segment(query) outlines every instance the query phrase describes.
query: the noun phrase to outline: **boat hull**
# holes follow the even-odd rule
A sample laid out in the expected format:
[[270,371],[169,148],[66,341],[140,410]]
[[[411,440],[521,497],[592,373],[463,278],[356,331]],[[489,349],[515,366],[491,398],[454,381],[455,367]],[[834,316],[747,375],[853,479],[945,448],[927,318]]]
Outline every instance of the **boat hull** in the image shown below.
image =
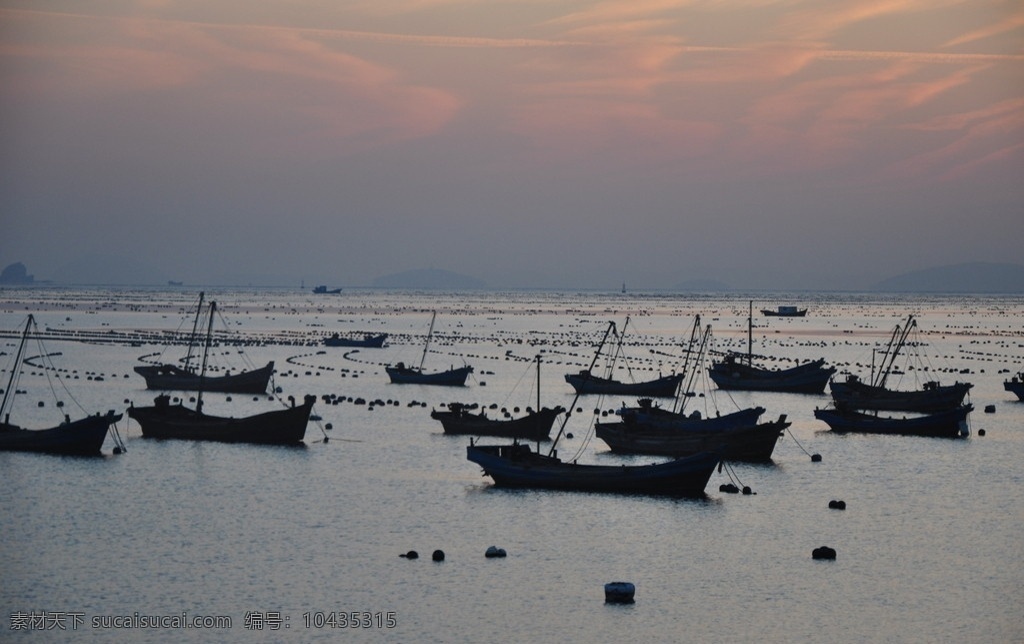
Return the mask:
[[814,410],[814,417],[828,424],[832,431],[843,433],[848,432],[954,438],[962,438],[968,436],[967,416],[974,407],[969,404],[958,408],[920,416],[895,418],[896,417],[882,417],[850,410],[818,409]]
[[703,453],[686,458],[650,465],[585,465],[563,462],[557,458],[534,453],[527,445],[514,444],[510,445],[467,446],[467,458],[481,467],[494,480],[496,487],[533,488],[574,491],[653,494],[679,496],[703,496],[705,488],[721,458],[715,453]]
[[52,428],[38,430],[26,429],[0,422],[0,451],[22,451],[55,454],[80,455],[98,455],[109,430],[109,426],[121,419],[122,415],[111,412],[103,416],[97,415],[62,424]]
[[469,374],[473,372],[473,367],[469,366],[451,369],[443,372],[427,373],[418,370],[405,367],[389,367],[385,368],[392,384],[419,384],[445,386],[464,386]]
[[844,383],[833,380],[829,383],[831,394],[836,407],[840,408],[882,411],[911,411],[924,413],[942,411],[958,408],[973,385],[969,383],[955,383],[944,387],[931,382],[924,389],[911,391],[899,391],[870,385],[853,378],[848,378]]
[[720,390],[764,391],[819,394],[824,392],[825,386],[836,369],[832,367],[823,367],[825,360],[821,359],[783,370],[769,370],[751,366],[732,359],[727,359],[712,365],[709,369],[709,376]]
[[596,436],[605,442],[613,452],[625,454],[643,454],[682,457],[708,451],[719,452],[723,460],[753,462],[770,462],[776,445],[783,432],[790,424],[782,417],[778,421],[753,425],[716,429],[658,429],[621,423],[597,423]]
[[678,374],[661,377],[655,380],[635,383],[625,383],[610,379],[601,378],[584,371],[574,374],[566,374],[565,379],[574,389],[578,395],[593,394],[637,396],[662,397],[674,397],[684,375]]
[[624,423],[638,425],[651,429],[678,430],[721,430],[740,427],[750,427],[756,425],[765,408],[757,407],[740,410],[723,416],[707,417],[690,416],[665,410],[654,406],[645,405],[638,407],[623,408],[615,412],[622,418]]
[[135,367],[134,371],[145,378],[147,389],[160,391],[173,390],[198,391],[199,390],[226,393],[265,393],[274,368],[273,361],[261,368],[236,374],[220,376],[201,376],[172,365],[151,365]]
[[481,414],[474,414],[464,409],[453,411],[431,411],[431,417],[441,423],[445,434],[499,437],[537,441],[550,441],[550,432],[556,418],[565,409],[558,407],[551,409],[546,407],[537,412],[532,412],[523,417],[512,419],[490,419]]
[[185,407],[180,404],[170,405],[167,396],[157,397],[155,406],[145,407],[130,407],[126,413],[141,426],[143,436],[149,438],[195,440],[236,443],[277,444],[285,445],[302,443],[315,397],[307,394],[303,404],[289,408],[241,418],[228,418],[208,415]]

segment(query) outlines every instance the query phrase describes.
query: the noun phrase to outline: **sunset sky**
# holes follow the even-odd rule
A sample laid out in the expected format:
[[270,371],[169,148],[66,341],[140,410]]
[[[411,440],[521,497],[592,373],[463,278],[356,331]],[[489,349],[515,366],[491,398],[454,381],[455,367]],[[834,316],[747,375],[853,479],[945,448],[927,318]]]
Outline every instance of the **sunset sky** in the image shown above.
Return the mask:
[[972,261],[1024,263],[1024,4],[1018,0],[605,0],[3,0],[0,19],[0,266],[21,260],[38,279],[52,278],[83,260],[137,263],[140,276],[206,284],[231,283],[367,285],[378,275],[434,267],[464,273],[495,287],[667,288],[689,280],[717,280],[737,288],[856,289],[897,273]]

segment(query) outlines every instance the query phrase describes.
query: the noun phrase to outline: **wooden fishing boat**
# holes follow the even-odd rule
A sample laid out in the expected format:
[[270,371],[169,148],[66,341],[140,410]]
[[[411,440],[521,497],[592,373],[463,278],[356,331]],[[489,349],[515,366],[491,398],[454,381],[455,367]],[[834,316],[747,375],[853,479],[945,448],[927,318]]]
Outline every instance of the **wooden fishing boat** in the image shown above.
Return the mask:
[[528,411],[523,417],[503,419],[488,418],[484,412],[474,413],[461,403],[449,403],[447,411],[431,410],[431,418],[441,422],[444,433],[454,435],[490,436],[535,441],[550,441],[550,431],[558,415],[566,410],[561,407],[550,408],[545,407],[537,411]]
[[536,373],[537,411],[528,408],[525,415],[517,418],[488,418],[485,412],[474,413],[468,406],[456,402],[448,404],[447,411],[431,410],[431,418],[441,422],[444,433],[455,435],[467,435],[501,437],[534,441],[548,441],[550,432],[555,420],[565,409],[559,406],[553,408],[541,407],[540,392],[540,374],[541,356],[538,355],[535,360],[537,367]]
[[934,412],[955,409],[961,406],[965,397],[973,386],[971,383],[959,382],[945,386],[935,381],[926,382],[920,390],[900,390],[890,389],[886,385],[894,366],[895,360],[905,345],[910,331],[917,326],[914,316],[910,315],[902,328],[897,325],[890,339],[877,374],[873,368],[871,383],[864,383],[856,374],[849,374],[844,381],[830,380],[830,390],[836,408],[854,410]]
[[388,336],[386,333],[373,335],[368,333],[361,338],[355,338],[343,337],[336,333],[323,339],[324,346],[337,347],[380,348],[382,348]]
[[240,418],[213,416],[202,412],[201,402],[196,409],[190,409],[180,403],[171,405],[169,396],[164,394],[156,397],[154,405],[149,407],[129,407],[126,413],[141,426],[143,436],[149,438],[195,440],[236,443],[275,444],[284,445],[297,444],[303,441],[315,396],[306,395],[302,404],[283,409]]
[[1017,396],[1019,400],[1024,401],[1024,372],[1012,377],[1008,380],[1004,381],[1004,389],[1009,392],[1013,393]]
[[[577,373],[564,375],[566,382],[572,386],[578,396],[591,394],[660,397],[674,397],[683,378],[683,374],[674,374],[647,381],[631,382],[623,382],[610,377],[611,367],[609,366],[607,375],[603,377],[595,375],[592,367],[581,370]],[[627,316],[615,353],[617,358],[630,320]],[[599,354],[609,334],[607,330],[599,348]],[[615,324],[611,321],[609,331],[615,332]]]
[[578,373],[565,375],[565,379],[574,389],[578,394],[590,394],[665,397],[673,397],[683,377],[681,374],[663,376],[653,380],[631,383],[600,377],[593,374],[588,370],[582,370]]
[[804,317],[807,313],[807,309],[799,309],[798,307],[789,305],[781,305],[774,309],[762,309],[761,312],[764,316],[775,317]]
[[467,365],[462,367],[452,367],[445,371],[428,373],[423,371],[423,365],[428,352],[436,318],[436,311],[432,316],[429,330],[420,363],[418,367],[407,366],[403,362],[386,366],[385,370],[389,377],[392,384],[416,384],[446,386],[464,386],[468,377],[473,371],[473,367]]
[[467,458],[481,467],[486,475],[491,477],[497,486],[516,488],[535,488],[574,491],[653,494],[680,496],[702,496],[710,478],[721,459],[716,452],[706,452],[686,458],[648,465],[593,465],[562,462],[555,454],[546,455],[535,452],[527,445],[514,443],[510,445],[473,445],[467,446]]
[[145,378],[147,389],[164,391],[171,390],[195,391],[201,387],[206,391],[226,393],[265,393],[274,369],[274,362],[270,361],[267,365],[258,369],[238,373],[215,376],[202,376],[196,372],[169,364],[139,366],[134,367],[134,371]]
[[291,407],[238,418],[208,415],[203,410],[203,396],[206,382],[205,373],[211,340],[213,321],[216,311],[216,302],[211,302],[197,390],[197,400],[195,409],[189,409],[180,403],[172,405],[169,396],[165,394],[156,397],[153,406],[143,407],[130,406],[126,413],[139,424],[145,438],[197,440],[236,443],[278,444],[287,445],[302,442],[315,399],[313,395],[306,395],[302,404],[297,406],[292,399]]
[[768,369],[753,365],[752,348],[752,301],[748,321],[748,350],[745,364],[742,358],[732,353],[726,355],[723,360],[712,364],[709,368],[709,377],[722,390],[765,391],[796,393],[823,393],[828,380],[837,370],[833,367],[825,367],[825,359],[819,359],[785,369]]
[[[596,436],[605,442],[613,452],[625,454],[644,454],[680,457],[711,451],[718,452],[723,460],[754,462],[770,462],[775,447],[784,430],[791,425],[782,414],[777,421],[758,424],[723,426],[660,427],[624,422],[596,424]],[[706,419],[713,423],[715,419]]]
[[206,372],[200,373],[193,363],[193,354],[199,341],[199,324],[203,308],[204,292],[200,292],[192,331],[189,342],[189,349],[184,361],[184,368],[171,364],[147,365],[134,367],[134,371],[145,378],[147,389],[162,391],[175,390],[196,391],[201,388],[205,391],[227,393],[265,393],[274,370],[274,362],[270,361],[263,367],[232,374],[212,375]]
[[835,405],[842,408],[885,411],[903,411],[932,412],[953,409],[962,405],[965,397],[973,385],[969,383],[957,382],[951,385],[941,385],[936,381],[925,382],[922,389],[904,391],[888,389],[883,386],[877,386],[862,382],[856,375],[850,374],[845,381],[841,382],[833,380],[829,385]]
[[99,455],[103,444],[112,425],[121,419],[122,415],[109,411],[104,415],[97,414],[73,421],[66,414],[63,422],[53,427],[38,429],[24,428],[10,422],[10,410],[18,390],[16,384],[19,375],[25,347],[31,330],[35,325],[34,316],[30,314],[21,336],[21,340],[12,365],[10,377],[0,408],[0,451],[22,451],[53,454],[78,455]]
[[888,417],[845,409],[815,409],[814,417],[823,421],[835,432],[848,432],[958,438],[965,437],[970,434],[967,422],[967,416],[973,409],[973,405],[968,404],[957,408],[923,415],[896,417]]

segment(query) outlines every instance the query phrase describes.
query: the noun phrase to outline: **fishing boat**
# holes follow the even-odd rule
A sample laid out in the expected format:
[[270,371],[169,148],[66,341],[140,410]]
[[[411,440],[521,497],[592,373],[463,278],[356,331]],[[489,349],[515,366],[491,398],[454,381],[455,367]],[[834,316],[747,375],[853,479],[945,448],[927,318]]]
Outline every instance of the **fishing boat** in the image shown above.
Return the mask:
[[[697,314],[685,350],[686,357],[680,371],[685,386],[684,390],[677,389],[672,408],[668,409],[656,404],[652,398],[639,398],[635,406],[623,406],[615,412],[625,423],[655,429],[702,429],[706,430],[754,426],[765,411],[764,407],[751,407],[722,415],[716,411],[715,416],[702,416],[699,411],[687,412],[688,403],[694,398],[699,376],[702,372],[711,331],[710,324],[701,332],[701,318]],[[714,392],[706,392],[704,400],[714,399]]]
[[823,393],[826,385],[836,369],[830,366],[826,368],[824,359],[819,359],[784,369],[768,369],[753,365],[752,346],[752,302],[751,311],[748,317],[748,349],[745,363],[742,357],[734,353],[727,354],[721,361],[713,363],[709,369],[709,376],[721,390],[763,391],[798,393]]
[[537,411],[528,408],[525,416],[517,418],[487,418],[486,412],[474,413],[468,406],[461,403],[448,403],[447,411],[431,410],[431,418],[441,422],[444,433],[455,435],[469,435],[498,437],[520,439],[532,441],[550,441],[550,432],[555,420],[565,409],[559,406],[553,408],[541,407],[540,398],[540,372],[541,356],[538,355],[535,361],[537,365]]
[[469,375],[473,370],[473,366],[453,367],[445,371],[429,373],[423,371],[423,367],[429,348],[436,318],[436,311],[432,316],[429,330],[420,363],[418,367],[407,366],[402,362],[386,366],[385,370],[389,377],[392,384],[417,384],[447,386],[464,386]]
[[194,350],[199,338],[199,324],[203,307],[204,293],[200,292],[192,331],[189,341],[189,348],[182,367],[172,364],[147,365],[134,367],[134,371],[145,378],[147,389],[161,391],[176,390],[195,391],[201,387],[207,392],[236,393],[265,393],[274,370],[273,361],[260,368],[221,375],[199,374],[192,362]]
[[301,405],[296,405],[293,398],[290,407],[249,416],[235,418],[210,415],[203,411],[203,394],[205,390],[205,374],[211,341],[213,321],[216,311],[216,302],[210,302],[209,316],[198,382],[196,408],[191,410],[182,403],[171,404],[170,396],[163,394],[156,397],[153,406],[143,407],[130,406],[127,412],[130,418],[139,423],[143,436],[148,438],[197,440],[236,443],[276,444],[285,445],[302,443],[316,396],[306,395]]
[[[274,362],[270,361],[267,365],[258,369],[238,373],[215,376],[206,376],[202,385],[205,390],[213,392],[230,393],[265,393],[274,369]],[[147,389],[163,391],[172,390],[195,390],[199,388],[201,376],[189,368],[183,368],[170,364],[135,366],[134,371],[145,378]]]
[[314,287],[312,292],[315,294],[337,294],[341,293],[342,289],[340,288],[329,288],[325,285],[319,285]]
[[593,394],[662,397],[673,397],[682,379],[682,375],[674,374],[647,381],[630,383],[608,378],[604,378],[594,375],[588,370],[582,370],[576,374],[565,374],[565,379],[574,389],[578,394]]
[[965,437],[970,434],[967,422],[967,416],[973,409],[973,405],[968,404],[956,408],[927,414],[901,417],[888,417],[847,409],[814,409],[814,416],[828,425],[832,431],[843,433],[848,432],[958,438]]
[[[614,364],[614,359],[608,367],[608,374],[604,377],[595,375],[592,368],[583,369],[577,373],[564,375],[566,382],[571,385],[577,394],[622,395],[631,396],[674,397],[683,378],[682,374],[674,374],[647,381],[631,382],[623,382],[610,377],[611,371]],[[614,358],[618,357],[629,321],[628,316],[621,333]],[[615,332],[614,322],[611,322],[610,331]]]
[[[98,455],[112,425],[121,419],[122,415],[109,411],[104,415],[97,414],[73,421],[65,414],[64,421],[55,426],[42,429],[32,429],[24,428],[10,422],[10,410],[17,392],[17,382],[26,344],[31,331],[35,326],[34,316],[30,314],[22,333],[20,343],[12,364],[10,377],[0,408],[0,451],[18,451],[70,455]],[[122,448],[119,438],[115,437],[115,442]]]
[[[580,464],[574,460],[566,463],[558,457],[556,449],[572,413],[567,413],[556,436],[546,454],[541,454],[539,443],[536,451],[517,441],[507,445],[476,445],[472,439],[467,449],[467,459],[479,465],[486,476],[490,476],[498,487],[550,489],[572,491],[655,494],[681,496],[702,496],[707,483],[721,459],[717,452],[706,452],[686,458],[645,465],[614,465]],[[591,363],[593,367],[609,334],[615,327],[611,321]],[[577,393],[569,409],[573,409],[581,394]]]
[[1009,392],[1013,393],[1017,396],[1019,400],[1024,401],[1024,372],[1021,373],[1014,376],[1004,382],[1004,389]]
[[880,368],[876,371],[873,365],[871,383],[863,382],[856,374],[848,374],[844,381],[830,380],[831,394],[836,408],[854,410],[934,412],[955,409],[961,406],[965,397],[974,385],[964,382],[956,382],[951,385],[942,385],[935,381],[925,382],[920,390],[899,390],[887,388],[887,380],[892,372],[896,358],[904,348],[909,332],[918,325],[911,314],[903,328],[897,325],[886,348]]
[[386,333],[382,334],[366,334],[361,338],[357,338],[343,337],[336,333],[329,337],[323,338],[324,346],[337,347],[382,348],[388,336]]
[[[723,460],[753,462],[770,462],[777,442],[790,423],[786,421],[786,415],[781,415],[777,421],[740,425],[725,426],[659,427],[623,422],[596,424],[596,436],[605,442],[613,452],[624,454],[643,454],[681,457],[711,451],[719,453]],[[716,419],[706,419],[712,423]]]
[[444,434],[486,436],[521,439],[532,441],[550,441],[550,432],[558,415],[566,410],[561,407],[550,408],[545,407],[537,411],[530,410],[523,417],[503,419],[488,418],[485,412],[474,413],[466,406],[460,403],[449,403],[447,411],[431,410],[431,418],[441,422]]
[[516,488],[535,488],[574,491],[654,494],[681,496],[702,496],[709,480],[720,461],[720,455],[714,452],[706,452],[686,458],[648,465],[597,465],[563,462],[554,454],[541,454],[532,450],[529,445],[516,443],[508,445],[475,445],[471,443],[467,448],[467,459],[477,464],[494,480],[496,486]]
[[762,309],[761,312],[764,316],[775,317],[804,317],[807,313],[807,309],[799,309],[798,307],[789,305],[781,305],[774,309]]

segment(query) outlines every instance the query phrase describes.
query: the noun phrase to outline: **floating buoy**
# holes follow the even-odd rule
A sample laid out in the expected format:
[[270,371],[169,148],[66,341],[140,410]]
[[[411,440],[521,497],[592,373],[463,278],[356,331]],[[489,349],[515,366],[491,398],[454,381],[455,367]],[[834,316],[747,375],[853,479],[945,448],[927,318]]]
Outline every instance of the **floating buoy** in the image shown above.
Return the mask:
[[979,429],[977,433],[979,437],[980,436],[985,436],[986,432],[986,430],[984,429]]
[[812,462],[821,462],[822,458],[820,454],[814,453],[811,457]]
[[606,603],[634,603],[635,585],[629,582],[616,581],[605,584],[604,589]]
[[414,550],[411,550],[406,553],[401,554],[400,557],[401,557],[409,559],[417,559],[419,555],[418,556],[418,552]]
[[995,404],[985,405],[984,412],[987,413],[995,413],[996,409]]
[[739,488],[735,485],[731,483],[725,483],[720,485],[720,491],[726,493],[734,494],[739,492]]
[[835,560],[837,554],[835,550],[827,546],[822,546],[814,549],[812,552],[812,558],[816,560]]
[[566,438],[569,439],[573,439],[573,433],[569,432],[567,433],[566,434]]
[[845,501],[841,500],[831,500],[827,506],[831,509],[846,510],[846,505]]
[[748,486],[744,486],[742,489],[742,494],[745,495],[751,495],[753,494],[752,489]]
[[329,422],[325,424],[325,429],[328,430],[332,430],[333,428],[333,424]]
[[439,549],[432,552],[432,561],[439,562],[444,561],[445,557],[445,553]]
[[485,558],[503,558],[507,556],[507,554],[505,550],[492,545],[493,546],[488,547],[485,553]]

